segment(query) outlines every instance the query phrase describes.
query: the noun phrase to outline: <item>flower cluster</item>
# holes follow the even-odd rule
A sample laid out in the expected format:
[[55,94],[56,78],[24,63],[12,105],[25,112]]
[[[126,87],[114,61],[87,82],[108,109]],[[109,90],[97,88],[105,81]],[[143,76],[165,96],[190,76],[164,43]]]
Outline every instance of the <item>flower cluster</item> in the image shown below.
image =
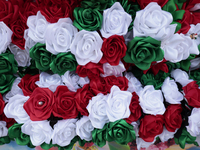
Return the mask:
[[55,147],[64,150],[72,148],[74,143],[78,141],[80,145],[92,142],[102,148],[108,142],[114,141],[123,145],[135,141],[138,149],[146,148],[159,140],[163,142],[173,138],[181,148],[185,148],[185,143],[200,144],[200,91],[200,13],[200,6],[198,1],[154,0],[71,0],[30,0],[26,1],[20,0],[0,0],[0,81],[0,144],[8,143],[13,139],[20,145],[26,145],[30,147],[40,146],[44,149]]

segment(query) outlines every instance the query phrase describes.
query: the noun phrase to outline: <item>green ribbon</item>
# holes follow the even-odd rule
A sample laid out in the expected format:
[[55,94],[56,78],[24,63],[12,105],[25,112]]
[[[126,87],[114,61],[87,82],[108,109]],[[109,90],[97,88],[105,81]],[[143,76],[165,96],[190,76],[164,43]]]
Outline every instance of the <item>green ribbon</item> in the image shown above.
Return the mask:
[[188,143],[189,144],[193,144],[197,146],[199,146],[197,142],[195,141],[196,139],[196,137],[191,136],[189,132],[187,132],[186,128],[184,128],[180,137],[178,138],[174,138],[176,144],[179,144],[182,149],[186,148],[185,147],[185,144]]
[[183,70],[188,71],[189,71],[189,68],[191,64],[190,60],[194,59],[196,56],[195,54],[190,54],[190,55],[186,60],[182,60],[180,63],[180,66]]
[[60,75],[62,75],[67,71],[72,71],[76,70],[77,64],[77,62],[74,55],[70,52],[66,52],[68,53],[60,53],[53,57],[53,60],[50,65],[52,72],[56,74],[56,73]]
[[102,25],[103,17],[101,13],[96,9],[86,8],[76,7],[73,12],[74,17],[75,19],[73,23],[73,25],[79,29],[80,30],[84,30],[82,29],[89,31],[93,31],[100,30]]
[[16,78],[13,74],[0,74],[0,93],[3,94],[8,91],[10,91],[10,90],[12,87],[12,85]]
[[129,63],[133,63],[134,64],[139,68],[142,70],[146,70],[150,68],[152,62],[154,61],[158,61],[163,59],[164,57],[164,52],[160,47],[161,42],[152,38],[153,37],[135,37],[128,43],[127,47],[126,56],[123,58],[125,62]]
[[4,136],[6,137],[1,137],[0,140],[0,145],[2,145],[7,144],[11,142],[11,138],[10,140],[9,136]]
[[30,52],[30,56],[35,62],[36,68],[37,68],[42,71],[48,71],[50,68],[50,66],[49,66],[52,61],[52,57],[53,55],[49,52],[46,50],[46,45],[44,44],[38,43],[31,48],[29,54]]
[[180,67],[180,63],[178,61],[177,63],[173,63],[168,61],[169,62],[166,62],[167,67],[168,65],[169,74],[172,70],[176,69],[179,69]]

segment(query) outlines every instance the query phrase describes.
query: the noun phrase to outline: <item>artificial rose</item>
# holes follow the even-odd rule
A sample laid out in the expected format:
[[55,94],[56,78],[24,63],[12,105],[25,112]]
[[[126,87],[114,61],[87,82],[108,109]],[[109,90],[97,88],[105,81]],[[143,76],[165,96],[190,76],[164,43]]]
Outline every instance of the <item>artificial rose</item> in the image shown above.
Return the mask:
[[63,85],[61,77],[57,74],[55,74],[51,75],[45,72],[42,72],[39,77],[39,81],[36,81],[35,84],[39,87],[44,88],[48,88],[53,92],[55,92],[57,87],[60,85]]
[[111,65],[115,66],[119,65],[119,63],[122,57],[123,58],[126,54],[126,49],[127,49],[124,38],[123,36],[113,35],[108,38],[106,40],[105,38],[101,49],[102,53],[103,51],[103,56],[101,60],[100,59],[100,63],[102,63],[102,64],[107,62]]
[[34,75],[26,74],[26,75],[22,77],[21,81],[18,85],[22,90],[24,95],[26,96],[30,96],[35,89],[35,88],[39,87],[34,83],[37,81],[39,81],[39,74]]
[[0,121],[0,137],[3,137],[8,135],[8,128],[6,126],[6,122],[4,121]]
[[115,66],[111,66],[109,63],[105,63],[103,64],[103,68],[104,74],[101,74],[102,77],[112,76],[113,75],[117,77],[123,76],[122,72],[123,74],[124,70],[125,72],[126,70],[123,63],[122,63],[120,60],[119,65]]
[[30,117],[31,120],[34,121],[47,120],[51,115],[53,108],[54,102],[55,102],[53,94],[54,93],[47,88],[39,88],[39,87],[35,89],[28,100],[25,102],[23,107],[27,113]]
[[170,103],[171,104],[180,104],[180,101],[184,100],[183,99],[183,95],[182,93],[178,91],[178,89],[177,85],[174,80],[170,80],[170,79],[168,76],[163,83],[162,87],[161,88],[165,98],[166,102]]
[[196,81],[192,81],[194,82],[191,82],[184,87],[182,88],[184,92],[184,96],[186,99],[189,105],[193,107],[200,108],[200,90],[198,84],[196,84]]
[[49,125],[49,121],[45,120],[46,121],[28,121],[21,126],[21,131],[25,134],[29,135],[32,143],[35,146],[40,146],[41,144],[45,142],[45,143],[50,144],[51,138],[53,131],[52,127]]
[[160,47],[161,42],[154,39],[150,37],[136,37],[128,43],[127,47],[126,56],[123,58],[125,62],[129,63],[133,63],[139,68],[143,70],[146,70],[150,68],[151,64],[153,61],[157,61],[162,60],[164,56],[164,52]]
[[200,134],[200,117],[199,119],[200,108],[193,108],[191,115],[188,117],[188,121],[189,125],[185,127],[187,128],[187,130],[191,135],[196,137],[197,136]]
[[81,114],[81,115],[88,116],[89,114],[86,108],[89,102],[89,101],[94,95],[91,91],[89,85],[90,84],[87,84],[85,85],[80,89],[77,90],[75,97],[76,106],[78,110]]
[[46,71],[50,69],[50,64],[52,61],[52,54],[46,50],[45,44],[37,43],[36,45],[31,48],[29,54],[30,52],[30,57],[35,61],[36,67],[37,68],[42,71]]
[[29,28],[28,30],[27,28],[24,32],[25,45],[25,49],[28,50],[29,50],[37,43],[31,39],[28,35]]
[[76,93],[74,92],[69,91],[67,87],[65,86],[58,86],[55,93],[54,94],[54,98],[55,100],[53,108],[53,114],[55,117],[59,117],[65,119],[76,118],[78,115],[78,111],[76,107],[75,98]]
[[167,0],[141,0],[137,1],[140,6],[141,9],[144,9],[149,3],[154,2],[158,3],[158,6],[159,4],[162,8],[164,5],[167,5],[165,4],[169,1]]
[[76,122],[76,133],[82,140],[91,141],[92,139],[92,132],[94,129],[94,127],[93,127],[91,122],[89,118],[85,116],[84,115],[81,119]]
[[81,7],[85,8],[89,8],[96,9],[102,11],[106,9],[107,8],[111,7],[114,3],[114,1],[112,0],[83,0],[85,1],[81,1]]
[[13,74],[1,74],[0,72],[0,93],[3,94],[6,92],[8,92],[12,87],[12,85],[16,78]]
[[153,86],[152,85],[149,85],[145,86],[143,90],[140,92],[139,97],[140,106],[142,107],[143,112],[147,114],[156,115],[158,114],[163,115],[165,111],[165,107],[163,103],[164,99],[163,101],[163,96],[161,90],[155,90]]
[[115,34],[118,35],[124,35],[128,32],[128,28],[131,22],[132,22],[132,16],[125,12],[123,8],[119,2],[115,2],[111,7],[103,11],[103,22],[102,27],[100,31],[103,37],[107,38]]
[[12,43],[9,47],[9,48],[12,54],[13,52],[14,56],[14,57],[17,62],[18,66],[23,67],[30,66],[30,61],[29,50],[27,49],[23,50],[21,49],[17,46],[13,44]]
[[94,95],[98,95],[96,94],[101,93],[105,95],[108,93],[109,93],[110,89],[107,88],[107,84],[106,83],[105,78],[101,77],[95,77],[91,78],[89,85],[90,83],[90,88],[93,94],[94,92]]
[[57,23],[51,24],[47,26],[45,33],[46,49],[53,54],[55,54],[67,52],[69,51],[69,48],[73,40],[76,33],[78,32],[76,28],[73,26],[72,21],[70,18],[60,18]]
[[103,66],[102,64],[98,63],[98,64],[90,62],[88,63],[84,66],[78,65],[76,71],[77,74],[81,77],[85,77],[89,76],[87,77],[92,78],[95,76],[98,76],[96,77],[100,76],[100,73],[104,73]]
[[75,19],[73,23],[73,25],[79,29],[80,30],[94,31],[101,29],[102,22],[103,18],[102,14],[97,10],[96,9],[86,8],[76,7],[73,12],[74,17]]
[[[198,85],[200,86],[200,70],[198,69],[199,70],[190,71],[190,75],[189,75],[191,79],[195,80]],[[198,61],[198,63],[199,63],[199,62]]]
[[44,36],[46,30],[49,23],[47,22],[45,18],[41,13],[39,10],[37,13],[37,15],[33,15],[28,17],[27,24],[27,25],[29,28],[27,32],[28,32],[28,37],[30,37],[33,41],[37,43],[40,42],[38,43],[43,43],[44,45],[45,41]]
[[0,43],[1,47],[0,50],[0,54],[5,52],[7,48],[7,46],[11,43],[11,39],[12,33],[13,33],[10,29],[5,23],[1,21],[0,24],[0,32],[1,30],[0,34],[1,40],[0,38]]
[[132,122],[135,122],[140,118],[142,114],[142,110],[139,104],[139,99],[138,95],[134,92],[132,94],[132,98],[130,103],[129,108],[131,112],[130,116],[126,119],[126,123],[127,121],[130,125]]
[[77,62],[74,55],[70,52],[66,52],[68,53],[60,53],[53,57],[53,60],[50,65],[51,69],[53,73],[58,73],[56,74],[62,75],[67,71],[72,71],[76,70],[77,64]]
[[175,33],[177,34],[175,34],[169,38],[163,41],[162,40],[161,47],[164,51],[164,58],[169,61],[174,63],[179,62],[182,60],[186,60],[189,56],[190,54],[194,54],[198,55],[199,53],[199,51],[197,45],[193,45],[192,39],[189,37],[182,34]]
[[11,118],[7,118],[4,113],[1,115],[0,114],[0,119],[1,121],[5,121],[6,123],[6,127],[9,128],[15,123],[17,122],[15,120]]
[[4,106],[5,108],[5,103],[1,94],[0,95],[0,115],[3,114]]
[[10,23],[10,27],[13,33],[12,36],[12,43],[16,45],[21,49],[24,49],[25,44],[25,40],[23,36],[24,36],[24,30],[28,28],[27,27],[26,22],[25,22],[20,18],[14,22],[11,24]]
[[92,97],[92,98],[89,102],[89,103],[86,108],[87,108],[88,112],[89,112],[89,116],[88,117],[90,120],[94,128],[102,129],[103,128],[105,124],[109,122],[109,120],[106,113],[106,109],[107,101],[106,103],[108,96],[106,95],[102,95],[104,94],[100,93],[96,96]]
[[138,79],[130,72],[126,72],[125,76],[128,80],[128,87],[127,91],[132,92],[130,93],[136,92],[138,96],[139,94],[142,89],[142,85]]
[[97,31],[90,32],[88,31],[82,30],[75,34],[75,37],[70,47],[71,53],[74,54],[79,65],[85,65],[90,62],[97,63],[100,61],[103,55],[103,54],[101,51],[101,49],[103,41]]
[[18,68],[18,65],[15,59],[14,60],[14,55],[11,53],[7,51],[8,52],[0,54],[0,63],[1,61],[0,66],[0,74],[7,73],[13,73],[13,74],[17,72]]
[[174,132],[172,132],[168,131],[164,126],[163,132],[159,135],[159,137],[161,141],[161,142],[165,142],[169,140],[170,139],[174,138],[174,135],[178,129]]
[[180,69],[176,69],[171,72],[171,76],[175,79],[175,81],[180,83],[183,87],[187,85],[188,84],[194,80],[190,79],[189,78],[188,74],[184,71],[183,71]]
[[172,23],[173,19],[173,18],[172,14],[166,11],[163,11],[159,5],[155,2],[150,2],[145,8],[141,10],[136,12],[136,16],[134,21],[133,32],[134,37],[138,36],[139,37],[145,37],[150,36],[155,39],[159,41],[161,41],[169,37],[174,34],[176,28],[176,24],[170,25]]
[[131,113],[129,107],[132,98],[132,94],[130,92],[126,91],[121,91],[118,87],[114,85],[111,89],[106,102],[107,102],[106,107],[106,113],[110,122],[113,122],[122,119],[127,118],[129,117]]
[[25,96],[17,94],[18,95],[15,95],[9,99],[9,101],[6,105],[4,109],[4,112],[7,118],[13,118],[19,123],[24,123],[29,120],[30,120],[30,118],[28,114],[26,112],[23,107],[24,103],[30,98],[29,96]]
[[57,144],[61,146],[66,146],[70,144],[72,139],[76,136],[76,125],[77,119],[67,119],[65,120],[61,120],[57,122],[54,126],[54,128],[52,136],[52,144]]
[[114,122],[110,122],[107,127],[106,138],[109,142],[114,141],[119,144],[125,145],[129,143],[130,142],[131,142],[136,139],[135,132],[132,125],[128,124],[125,120],[118,120]]
[[182,121],[182,115],[181,117],[182,108],[180,104],[173,104],[169,105],[166,109],[166,111],[164,115],[162,116],[164,116],[165,124],[166,129],[171,132],[175,132],[176,130],[177,129],[181,127]]
[[143,140],[147,142],[151,142],[154,141],[155,136],[156,136],[162,133],[163,131],[164,117],[161,115],[155,115],[157,116],[151,115],[145,115],[144,118],[142,118],[140,122],[139,135]]
[[97,146],[102,147],[106,144],[107,138],[106,140],[107,129],[107,125],[109,124],[105,124],[102,129],[99,129],[95,128],[92,132],[92,140]]
[[191,24],[190,26],[191,28],[190,29],[186,35],[189,36],[191,37],[189,38],[192,38],[193,43],[197,45],[197,47],[200,43],[199,39],[200,41],[200,34],[199,36],[200,32],[200,23],[196,24],[197,25]]

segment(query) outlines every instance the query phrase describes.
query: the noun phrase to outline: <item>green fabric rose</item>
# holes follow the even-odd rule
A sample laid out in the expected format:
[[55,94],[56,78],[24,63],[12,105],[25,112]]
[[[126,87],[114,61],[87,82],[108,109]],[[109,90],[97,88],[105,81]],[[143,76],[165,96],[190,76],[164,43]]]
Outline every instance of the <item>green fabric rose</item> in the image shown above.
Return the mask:
[[77,64],[77,62],[74,55],[70,52],[66,52],[68,53],[59,53],[58,55],[54,56],[53,60],[50,65],[52,72],[56,74],[56,73],[60,75],[62,75],[67,71],[72,71],[76,70]]
[[200,69],[196,70],[190,72],[190,77],[189,75],[190,79],[191,79],[195,80],[198,85],[200,86]]
[[96,9],[102,11],[106,9],[111,7],[116,1],[117,0],[83,0],[81,3],[81,7],[83,8],[87,8]]
[[166,64],[168,67],[169,73],[174,69],[179,69],[180,67],[180,63],[179,62],[175,63],[169,62],[170,61],[166,62]]
[[50,68],[50,66],[49,66],[52,60],[52,56],[53,56],[51,53],[46,50],[46,48],[45,44],[38,43],[30,49],[30,57],[35,61],[36,67],[37,68],[42,71],[48,71]]
[[8,51],[6,53],[2,53],[0,56],[0,74],[5,73],[13,73],[13,74],[17,72],[18,68],[18,65],[15,59],[14,60],[14,55]]
[[153,73],[149,72],[147,74],[143,74],[140,80],[141,80],[141,82],[144,86],[149,85],[153,85],[156,90],[158,90],[162,86],[165,79],[165,78],[169,76],[169,73],[166,73],[162,71],[159,71],[158,74],[154,75]]
[[3,94],[11,89],[13,83],[16,78],[13,74],[0,74],[0,93]]
[[107,141],[106,137],[107,127],[108,123],[107,125],[106,123],[102,129],[99,129],[95,128],[92,132],[92,138],[93,144],[94,142],[97,146],[102,147],[106,144],[106,139]]
[[150,37],[136,37],[128,43],[127,47],[126,56],[123,58],[125,62],[129,63],[133,63],[139,68],[142,70],[146,70],[150,68],[151,64],[153,61],[157,61],[162,60],[164,56],[164,52],[160,47],[161,42],[154,39]]
[[125,120],[121,119],[122,120],[118,120],[114,122],[110,122],[107,127],[106,137],[107,141],[112,142],[110,141],[114,141],[119,144],[125,145],[132,141],[136,139],[135,132],[133,129],[133,126],[127,123]]
[[190,135],[190,134],[186,129],[185,127],[182,131],[181,136],[178,138],[175,137],[174,139],[176,144],[179,144],[182,149],[186,148],[185,147],[186,142],[188,144],[193,144],[197,146],[199,146],[197,142],[195,141],[196,139],[197,138]]
[[3,137],[1,137],[0,140],[0,145],[2,145],[10,143],[11,139],[7,136]]
[[95,31],[101,29],[102,22],[103,18],[102,14],[97,10],[96,9],[86,8],[76,7],[73,12],[75,20],[74,19],[73,25],[79,29],[80,30],[85,29],[83,30],[91,31]]

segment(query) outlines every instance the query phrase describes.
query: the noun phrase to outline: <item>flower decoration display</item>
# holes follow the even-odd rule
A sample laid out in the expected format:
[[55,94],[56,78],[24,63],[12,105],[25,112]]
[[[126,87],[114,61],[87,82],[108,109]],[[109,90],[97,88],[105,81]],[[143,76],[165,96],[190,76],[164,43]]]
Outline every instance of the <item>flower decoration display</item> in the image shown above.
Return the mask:
[[37,0],[33,1],[13,0],[0,0],[0,112],[0,144],[8,143],[14,139],[18,145],[26,145],[32,148],[38,146],[44,149],[49,149],[56,146],[61,150],[70,150],[77,141],[82,146],[88,143],[93,143],[102,148],[108,142],[114,141],[123,145],[133,142],[137,144],[137,149],[146,148],[158,141],[164,142],[174,138],[175,142],[183,149],[186,143],[200,145],[200,72],[200,58],[199,54],[200,48],[200,6],[198,1],[157,0],[78,0],[74,1],[66,0]]

